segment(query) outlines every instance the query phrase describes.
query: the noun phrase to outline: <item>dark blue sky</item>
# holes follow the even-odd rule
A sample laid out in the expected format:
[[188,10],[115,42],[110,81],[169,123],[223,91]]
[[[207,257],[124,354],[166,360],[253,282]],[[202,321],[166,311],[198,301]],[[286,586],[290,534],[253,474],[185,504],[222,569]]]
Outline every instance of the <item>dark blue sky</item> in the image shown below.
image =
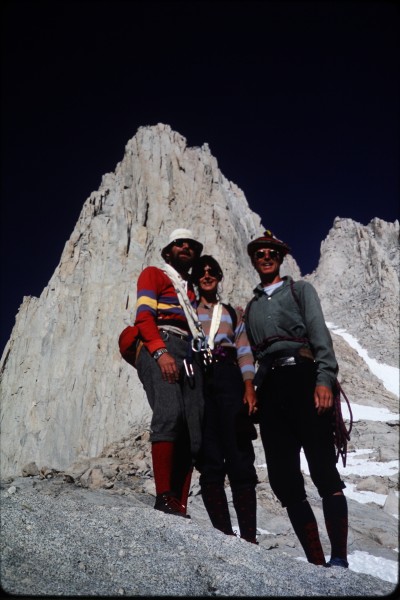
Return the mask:
[[321,242],[327,235],[336,216],[348,217],[367,225],[374,216],[393,222],[398,216],[398,136],[399,14],[396,2],[344,2],[192,1],[42,1],[22,2],[15,0],[1,3],[2,50],[1,351],[10,335],[16,314],[25,294],[39,296],[58,264],[65,242],[70,237],[86,197],[99,187],[103,173],[110,172],[123,157],[125,145],[141,126],[164,122],[184,136],[191,147],[208,143],[224,175],[242,189],[252,209],[261,215],[263,224],[289,243],[304,275],[317,267]]

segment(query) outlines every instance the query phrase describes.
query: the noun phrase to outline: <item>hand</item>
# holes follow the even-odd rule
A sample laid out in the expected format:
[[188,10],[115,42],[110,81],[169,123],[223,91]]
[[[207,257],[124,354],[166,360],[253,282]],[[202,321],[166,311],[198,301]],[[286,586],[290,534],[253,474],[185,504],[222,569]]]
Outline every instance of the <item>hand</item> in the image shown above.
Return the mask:
[[257,413],[258,409],[257,402],[257,398],[254,386],[252,380],[247,380],[243,383],[245,383],[245,393],[243,399],[243,403],[248,405],[248,413],[249,415]]
[[170,383],[176,383],[179,379],[179,371],[175,360],[172,355],[167,352],[161,355],[157,362],[157,363],[161,370],[163,380],[164,380]]
[[314,396],[314,401],[316,410],[317,408],[318,415],[321,415],[330,409],[333,405],[333,394],[331,388],[321,385],[317,385],[315,389]]

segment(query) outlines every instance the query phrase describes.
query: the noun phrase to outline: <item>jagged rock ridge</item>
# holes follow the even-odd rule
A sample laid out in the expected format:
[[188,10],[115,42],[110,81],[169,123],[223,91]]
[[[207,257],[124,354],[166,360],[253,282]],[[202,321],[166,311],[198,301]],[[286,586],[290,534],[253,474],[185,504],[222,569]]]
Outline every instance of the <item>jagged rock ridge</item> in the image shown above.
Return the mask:
[[320,294],[326,319],[345,329],[358,339],[362,347],[368,349],[369,355],[379,361],[397,367],[399,366],[399,222],[389,223],[375,217],[366,227],[350,219],[335,218],[333,227],[321,245],[321,257],[316,272],[307,278],[315,285]]

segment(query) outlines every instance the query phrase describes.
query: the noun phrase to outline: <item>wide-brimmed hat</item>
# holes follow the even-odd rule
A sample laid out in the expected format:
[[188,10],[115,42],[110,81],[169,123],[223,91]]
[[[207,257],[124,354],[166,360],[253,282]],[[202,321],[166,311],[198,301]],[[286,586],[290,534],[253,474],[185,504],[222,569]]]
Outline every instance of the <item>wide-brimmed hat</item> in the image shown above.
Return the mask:
[[194,247],[197,254],[200,255],[203,249],[203,245],[195,239],[193,232],[189,229],[179,228],[171,232],[167,245],[162,249],[161,254],[162,257],[165,258],[165,255],[173,244],[179,239],[190,240],[193,244]]
[[276,237],[270,230],[265,230],[263,236],[257,238],[249,243],[247,247],[247,252],[252,259],[256,250],[261,248],[270,247],[275,249],[279,251],[283,258],[286,254],[291,253],[291,248],[284,242]]

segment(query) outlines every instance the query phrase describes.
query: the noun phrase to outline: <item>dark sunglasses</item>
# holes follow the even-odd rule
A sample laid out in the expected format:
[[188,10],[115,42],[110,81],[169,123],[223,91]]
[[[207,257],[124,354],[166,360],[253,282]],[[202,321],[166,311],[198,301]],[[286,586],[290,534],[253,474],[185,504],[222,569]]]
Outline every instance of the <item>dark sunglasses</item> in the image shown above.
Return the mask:
[[271,249],[262,249],[264,250],[259,250],[254,253],[254,258],[256,259],[260,259],[266,257],[275,260],[280,258],[280,254],[277,250]]
[[220,275],[220,272],[216,269],[214,267],[208,268],[210,267],[205,267],[202,275],[200,275],[199,279],[203,278],[208,273],[209,276],[218,279]]
[[177,247],[182,248],[184,245],[185,244],[192,249],[196,248],[195,247],[195,245],[193,241],[188,239],[176,239],[178,240],[174,240],[172,244]]

